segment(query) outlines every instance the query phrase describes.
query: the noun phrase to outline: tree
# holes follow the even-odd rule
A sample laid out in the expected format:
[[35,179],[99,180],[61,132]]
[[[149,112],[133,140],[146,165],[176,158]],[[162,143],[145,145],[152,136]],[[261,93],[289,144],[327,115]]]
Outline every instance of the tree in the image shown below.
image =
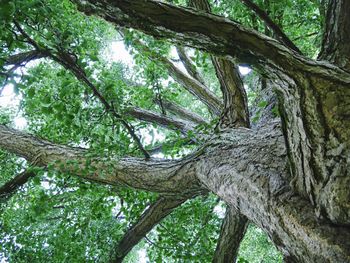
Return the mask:
[[[348,42],[350,34],[350,2],[345,0],[323,1],[259,1],[241,0],[248,9],[236,8],[238,2],[219,3],[202,0],[190,0],[187,7],[173,3],[139,0],[93,0],[83,1],[75,0],[79,10],[87,16],[94,15],[109,23],[105,24],[77,13],[70,3],[49,1],[49,8],[43,7],[40,1],[26,2],[7,2],[2,11],[4,17],[3,52],[6,57],[2,63],[4,80],[16,82],[25,98],[24,105],[34,135],[13,129],[5,125],[0,125],[0,148],[28,160],[28,166],[41,167],[28,169],[27,179],[22,181],[23,173],[13,180],[24,182],[36,172],[43,178],[57,176],[64,186],[67,174],[86,180],[118,187],[122,186],[157,193],[146,197],[153,203],[139,209],[140,216],[123,236],[114,251],[113,262],[120,262],[141,239],[166,216],[187,200],[212,193],[226,203],[227,209],[212,262],[233,262],[249,220],[261,227],[282,253],[286,262],[350,262],[350,193],[349,189],[350,153],[350,52]],[[132,49],[147,81],[141,84],[127,78],[122,66],[115,64],[108,65],[100,62],[98,51],[104,39],[112,35],[109,25],[116,26]],[[193,151],[180,159],[159,159],[151,157],[152,148],[144,146],[137,129],[141,125],[135,119],[153,123],[176,131],[181,140],[176,142]],[[248,65],[254,69],[255,75],[251,81],[258,96],[256,105],[250,108],[259,118],[249,116],[247,95],[237,65]],[[168,74],[202,103],[185,108],[178,104],[190,96],[176,95],[177,83],[165,90],[161,81]],[[309,26],[316,32],[304,32],[300,22],[286,11],[294,10],[293,3],[305,8],[305,20],[311,14]],[[323,41],[314,47],[302,37],[299,47],[288,36],[296,32],[310,38],[323,31]],[[155,39],[166,39],[176,46],[185,74],[168,55],[170,45]],[[37,58],[45,61],[31,69],[19,80],[16,69]],[[212,89],[214,73],[217,77],[222,98]],[[238,13],[244,14],[241,23],[222,17],[223,13],[231,18]],[[14,187],[5,186],[0,191],[11,194]],[[205,207],[210,215],[217,202]],[[66,10],[63,19],[56,16],[60,9]],[[98,198],[103,203],[104,194],[90,199]],[[319,50],[317,59],[309,58]],[[195,250],[197,243],[193,241],[189,243]],[[183,256],[191,261],[191,252]],[[39,103],[41,118],[36,112]],[[299,25],[298,31],[290,24]],[[133,191],[123,190],[130,196]],[[133,157],[121,157],[126,154]],[[179,246],[185,241],[179,240]]]

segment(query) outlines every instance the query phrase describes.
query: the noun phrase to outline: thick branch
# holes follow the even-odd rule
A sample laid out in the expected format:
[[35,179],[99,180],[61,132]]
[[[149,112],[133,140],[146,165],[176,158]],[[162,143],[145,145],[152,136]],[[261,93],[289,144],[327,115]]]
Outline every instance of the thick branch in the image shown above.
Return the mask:
[[[186,109],[183,107],[175,103],[168,100],[163,99],[162,102],[163,107],[174,114],[175,115],[181,118],[189,121],[194,123],[195,125],[208,124],[208,122],[203,118],[199,115]],[[154,101],[158,104],[160,103],[158,99]]]
[[5,66],[13,65],[17,65],[19,66],[27,63],[30,61],[42,58],[49,56],[43,52],[42,52],[35,50],[25,52],[16,54],[11,56],[6,59]]
[[243,239],[248,223],[247,218],[239,213],[235,208],[228,206],[226,210],[226,214],[221,227],[220,235],[215,252],[214,257],[212,263],[223,263],[236,262],[236,259],[238,252],[241,240]]
[[4,184],[4,185],[0,187],[0,202],[8,199],[22,186],[27,183],[30,178],[35,176],[35,173],[31,171],[24,171],[16,176],[12,179]]
[[45,166],[52,164],[57,170],[74,174],[85,179],[113,185],[125,185],[139,189],[168,194],[168,195],[175,194],[179,196],[187,195],[187,193],[202,191],[201,187],[197,185],[194,166],[191,158],[175,161],[151,159],[147,161],[137,158],[117,158],[109,161],[96,157],[89,157],[89,153],[87,149],[57,145],[22,132],[0,125],[0,147],[6,150],[24,158],[30,162],[34,162],[39,166]]
[[215,68],[216,74],[218,78],[220,83],[220,87],[223,94],[224,100],[224,110],[222,116],[220,120],[220,128],[230,127],[250,127],[249,114],[248,109],[247,96],[244,87],[243,82],[239,73],[238,68],[233,62],[224,59],[213,57],[212,60]]
[[346,0],[340,0],[338,1],[329,1],[327,13],[326,24],[322,48],[319,58],[327,60],[343,68],[348,71],[350,71],[350,20],[349,16],[350,12],[350,1]]
[[187,135],[188,131],[193,131],[196,125],[194,123],[176,118],[159,114],[154,112],[134,107],[134,108],[127,109],[126,114],[135,118],[141,120],[148,122],[157,124],[169,129],[177,130],[182,131],[180,132]]
[[181,199],[165,197],[160,197],[157,201],[150,206],[142,215],[138,221],[127,231],[121,240],[118,244],[115,250],[115,256],[110,262],[118,263],[123,261],[124,258],[132,248],[142,240],[146,235],[150,231],[164,218],[171,213],[174,209],[182,204],[187,199]]
[[272,68],[285,71],[292,75],[297,70],[303,73],[309,72],[333,79],[339,82],[350,83],[350,75],[342,70],[332,65],[314,61],[299,55],[293,51],[273,39],[253,30],[247,29],[239,24],[225,18],[189,9],[174,6],[170,4],[156,1],[132,0],[115,1],[109,0],[91,0],[87,1],[77,0],[71,0],[79,4],[79,8],[87,14],[95,14],[116,25],[138,29],[156,37],[167,38],[178,44],[186,45],[199,48],[220,56],[228,56],[239,59],[242,62],[258,66],[263,64],[268,65]]
[[[224,104],[224,109],[220,119],[219,128],[223,129],[227,127],[250,127],[249,119],[248,106],[246,93],[243,84],[243,82],[240,76],[238,68],[234,63],[228,60],[212,56],[212,60],[215,70],[215,71],[220,83],[220,87],[223,94]],[[191,0],[190,4],[199,10],[209,13],[211,12],[210,3],[206,0]]]

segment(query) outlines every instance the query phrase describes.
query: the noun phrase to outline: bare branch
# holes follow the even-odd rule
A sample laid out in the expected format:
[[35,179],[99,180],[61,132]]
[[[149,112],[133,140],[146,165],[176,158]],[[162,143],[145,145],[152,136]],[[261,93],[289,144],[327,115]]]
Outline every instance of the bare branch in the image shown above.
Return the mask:
[[264,21],[266,25],[270,28],[278,40],[286,46],[300,54],[301,54],[301,52],[298,48],[288,37],[281,29],[276,23],[274,23],[267,13],[252,1],[250,0],[239,0],[250,9],[254,11],[257,16]]
[[196,97],[208,107],[211,112],[218,116],[220,115],[222,107],[222,103],[218,97],[207,87],[196,79],[187,74],[180,69],[169,59],[165,57],[160,56],[148,48],[148,47],[137,40],[134,40],[134,42],[141,51],[146,51],[149,58],[157,62],[160,62],[168,71],[169,75],[175,79],[179,83],[189,92]]
[[7,127],[4,125],[0,125],[0,148],[4,149],[24,158],[30,162],[34,162],[39,166],[46,166],[50,164],[56,169],[64,173],[70,173],[85,179],[102,183],[114,185],[126,185],[134,188],[167,194],[167,195],[186,196],[190,193],[194,193],[202,191],[202,187],[198,185],[195,175],[195,169],[193,160],[194,156],[181,160],[162,160],[154,159],[144,160],[140,158],[116,158],[108,161],[100,157],[91,157],[87,149],[59,145]]
[[182,132],[180,133],[187,134],[189,130],[194,130],[196,124],[191,122],[172,117],[163,115],[150,111],[134,107],[135,108],[130,108],[126,110],[126,114],[135,118],[148,122],[157,124],[169,129],[178,130]]
[[115,257],[109,262],[117,263],[122,262],[124,258],[132,248],[142,240],[147,234],[150,231],[164,218],[168,215],[177,207],[187,200],[187,198],[178,199],[176,198],[163,197],[161,196],[145,211],[137,222],[128,230],[120,241],[115,249]]
[[31,171],[24,171],[16,176],[12,179],[4,184],[4,185],[0,187],[0,202],[3,202],[7,200],[22,186],[27,183],[30,178],[35,176],[35,173]]
[[[196,124],[197,125],[204,124],[208,124],[208,122],[203,118],[199,115],[186,109],[183,107],[175,103],[168,100],[163,99],[162,102],[163,107],[174,114],[175,115],[183,119],[187,120]],[[160,103],[158,99],[154,101],[158,104]]]
[[236,259],[238,252],[241,240],[243,239],[248,223],[248,221],[246,217],[242,215],[235,209],[231,207],[227,206],[226,211],[225,217],[222,224],[219,238],[215,252],[214,257],[212,262],[217,263],[236,262]]
[[212,53],[219,56],[226,56],[237,59],[242,63],[247,63],[253,66],[258,66],[260,70],[264,70],[262,66],[267,66],[270,71],[275,70],[282,71],[291,75],[295,75],[296,71],[302,74],[310,73],[342,83],[346,84],[350,83],[350,74],[343,70],[333,65],[322,62],[318,62],[300,55],[279,42],[265,35],[251,29],[247,29],[241,25],[226,18],[176,6],[163,2],[156,1],[132,0],[115,1],[109,0],[90,0],[86,1],[78,0],[72,0],[79,5],[80,10],[84,11],[88,15],[95,14],[112,23],[119,26],[135,28],[156,37],[167,38],[176,43],[198,48]]
[[200,75],[196,69],[196,67],[188,56],[184,48],[180,46],[177,46],[176,49],[179,57],[186,70],[190,76],[197,80],[204,85],[205,85],[205,83],[203,79]]
[[[226,59],[221,58],[217,58],[212,55],[212,60],[215,70],[217,77],[219,80],[221,90],[223,94],[224,104],[224,109],[222,113],[218,128],[223,129],[229,127],[250,127],[248,109],[247,96],[243,84],[243,82],[240,76],[238,68],[234,63]],[[190,4],[195,8],[205,12],[210,13],[211,11],[209,2],[206,0],[191,0]]]

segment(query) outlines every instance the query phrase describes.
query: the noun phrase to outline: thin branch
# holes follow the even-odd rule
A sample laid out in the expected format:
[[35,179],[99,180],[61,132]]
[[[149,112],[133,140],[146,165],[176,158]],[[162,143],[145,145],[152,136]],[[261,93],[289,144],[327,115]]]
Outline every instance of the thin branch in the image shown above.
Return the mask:
[[177,207],[188,199],[180,199],[165,197],[159,197],[142,215],[138,221],[128,230],[120,241],[115,249],[115,254],[110,262],[117,263],[122,262],[124,258],[132,248],[140,242],[147,234],[150,231],[164,218],[168,215]]
[[236,258],[238,253],[239,246],[243,238],[247,228],[248,222],[247,218],[241,214],[235,209],[228,206],[226,210],[225,217],[222,224],[219,238],[213,259],[212,263],[236,262]]
[[271,29],[279,41],[288,47],[300,54],[302,53],[299,49],[288,37],[281,29],[276,23],[274,23],[267,13],[252,1],[250,0],[239,0],[250,9],[254,11],[257,16],[264,21],[267,26]]
[[56,55],[52,53],[49,49],[45,49],[40,48],[38,44],[23,30],[19,24],[15,20],[16,27],[20,32],[35,49],[47,55],[67,69],[79,80],[86,84],[92,91],[93,93],[100,101],[104,106],[107,112],[110,112],[116,119],[122,123],[122,124],[127,130],[147,160],[150,158],[149,153],[145,150],[140,140],[136,134],[133,126],[123,119],[121,115],[117,113],[113,106],[107,102],[107,101],[103,96],[98,90],[96,86],[89,80],[84,71],[76,62],[77,58],[75,54],[67,53],[62,51]]
[[169,75],[175,79],[179,83],[189,92],[196,97],[208,107],[211,112],[218,116],[220,115],[222,107],[223,106],[221,100],[207,87],[196,79],[187,74],[181,70],[169,59],[165,57],[160,56],[151,50],[145,45],[138,40],[134,40],[135,46],[142,52],[147,52],[148,57],[153,60],[159,63],[160,62],[168,71]]
[[197,80],[204,85],[205,85],[205,83],[203,79],[196,69],[196,67],[192,61],[188,56],[184,48],[180,46],[177,46],[176,49],[179,57],[186,70],[190,76]]
[[121,122],[124,127],[125,127],[136,143],[138,147],[144,155],[146,159],[149,159],[150,157],[149,153],[145,150],[140,140],[136,134],[133,126],[125,120],[123,118],[114,108],[111,104],[110,105],[103,96],[98,90],[96,86],[88,79],[84,71],[76,62],[71,59],[71,57],[63,53],[56,56],[52,54],[50,55],[53,59],[72,72],[78,79],[86,84],[93,92],[94,96],[96,96],[104,106],[107,112],[111,113],[117,120]]
[[30,178],[35,176],[35,173],[31,171],[24,171],[16,176],[12,179],[4,184],[4,185],[0,187],[0,202],[3,202],[7,200],[22,186],[27,183]]

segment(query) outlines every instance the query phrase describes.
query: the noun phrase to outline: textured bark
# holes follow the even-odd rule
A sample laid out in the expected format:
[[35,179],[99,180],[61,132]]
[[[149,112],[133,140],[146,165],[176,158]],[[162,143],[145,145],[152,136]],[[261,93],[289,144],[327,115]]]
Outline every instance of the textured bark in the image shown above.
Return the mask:
[[35,173],[30,171],[24,171],[16,176],[12,179],[4,184],[4,185],[0,187],[0,202],[3,202],[7,200],[22,186],[27,183],[30,178],[35,176]]
[[327,13],[326,24],[322,48],[319,58],[327,60],[343,68],[348,71],[350,71],[350,20],[349,16],[350,12],[350,2],[347,0],[332,0],[334,1],[329,1]]
[[236,262],[236,260],[241,240],[242,240],[246,231],[248,221],[246,217],[240,214],[236,209],[231,207],[227,207],[225,215],[221,228],[220,235],[215,252],[214,257],[212,263],[231,263]]
[[[191,158],[173,161],[153,159],[147,161],[139,158],[118,158],[109,161],[96,157],[88,157],[89,153],[86,149],[57,145],[16,130],[0,125],[0,147],[6,150],[24,158],[28,161],[34,163],[39,166],[46,166],[51,164],[57,169],[63,172],[69,172],[85,179],[107,184],[116,185],[125,185],[140,189],[162,193],[169,195],[186,196],[194,194],[203,190],[198,184],[195,174],[195,168]],[[187,176],[182,176],[184,172]]]
[[[247,98],[243,83],[239,73],[238,67],[231,61],[224,59],[212,56],[212,62],[214,66],[216,74],[220,84],[220,88],[222,92],[224,101],[224,110],[222,112],[218,128],[222,130],[227,128],[238,127],[250,127]],[[240,244],[241,241],[244,236],[248,222],[247,218],[237,210],[229,206],[228,206],[225,217],[223,221],[221,230],[216,249],[213,260],[213,262],[235,262]],[[209,3],[207,0],[193,0],[189,3],[199,10],[210,13],[211,11]]]
[[239,24],[225,18],[193,10],[175,6],[162,2],[155,1],[133,0],[114,1],[110,0],[91,0],[87,1],[75,0],[71,1],[77,3],[80,9],[88,15],[97,15],[106,20],[119,26],[130,27],[141,30],[148,34],[158,37],[167,38],[181,45],[186,45],[198,48],[220,56],[226,56],[239,59],[243,63],[247,63],[251,65],[260,67],[264,66],[279,70],[285,70],[292,74],[296,71],[312,73],[331,79],[344,84],[350,84],[350,74],[333,65],[322,62],[318,62],[295,53],[277,41],[258,32],[244,27]]
[[220,121],[220,128],[237,127],[250,127],[249,115],[248,108],[247,98],[243,83],[239,73],[238,68],[235,64],[228,60],[213,57],[212,59],[220,84],[221,90],[223,94],[224,100],[224,109]]
[[[74,170],[58,165],[55,168],[67,171],[72,171],[83,178],[111,184],[121,183],[137,188],[184,197],[209,190],[237,209],[249,219],[262,228],[270,237],[284,254],[298,262],[350,262],[350,229],[317,221],[310,203],[293,192],[288,185],[288,172],[284,139],[280,132],[277,124],[270,124],[268,128],[262,128],[258,131],[241,128],[229,130],[216,136],[195,153],[181,160],[174,161],[154,160],[145,161],[135,158],[125,158],[116,160],[112,169],[102,160],[92,160],[98,172],[86,175],[82,172],[85,168],[81,166]],[[81,163],[86,161],[84,149],[56,145],[13,130],[0,125],[0,147],[32,161],[35,159],[37,164],[47,164],[57,160],[65,161],[78,159]],[[201,183],[199,187],[197,180]]]
[[115,250],[115,255],[111,258],[110,263],[117,263],[122,262],[126,255],[130,252],[132,248],[142,240],[147,234],[151,230],[177,207],[187,200],[185,199],[170,198],[164,197],[160,197],[156,202],[151,205],[142,215],[138,221],[128,230],[118,244]]
[[[205,186],[239,211],[265,231],[284,254],[296,262],[350,262],[350,229],[346,227],[341,227],[318,221],[314,214],[313,208],[309,202],[295,194],[289,187],[286,179],[288,175],[288,169],[286,159],[286,150],[284,146],[283,138],[275,125],[257,132],[242,128],[223,134],[204,150],[203,157],[198,164],[197,176]],[[221,145],[220,141],[225,142]]]
[[[220,121],[219,128],[223,129],[231,127],[250,127],[248,108],[247,100],[247,96],[243,84],[243,82],[240,76],[238,68],[232,61],[225,59],[219,58],[212,56],[212,62],[214,66],[216,74],[220,84],[220,88],[222,92],[223,96],[224,104],[224,109],[221,115]],[[206,0],[190,0],[190,6],[202,11],[209,13],[211,12],[210,3]]]
[[150,111],[134,107],[127,110],[126,109],[126,114],[135,118],[141,120],[148,122],[157,124],[166,128],[175,130],[179,130],[181,133],[186,135],[189,131],[193,131],[196,125],[196,124],[189,121],[187,121],[172,117],[163,115]]
[[350,184],[350,120],[349,116],[350,108],[350,90],[348,85],[343,86],[328,80],[324,80],[305,74],[301,75],[295,75],[293,80],[287,77],[277,80],[276,87],[280,93],[282,119],[290,163],[291,178],[289,179],[292,186],[298,193],[310,199],[311,203],[315,206],[317,215],[321,217],[325,217],[337,224],[350,224],[350,192],[348,188]]

